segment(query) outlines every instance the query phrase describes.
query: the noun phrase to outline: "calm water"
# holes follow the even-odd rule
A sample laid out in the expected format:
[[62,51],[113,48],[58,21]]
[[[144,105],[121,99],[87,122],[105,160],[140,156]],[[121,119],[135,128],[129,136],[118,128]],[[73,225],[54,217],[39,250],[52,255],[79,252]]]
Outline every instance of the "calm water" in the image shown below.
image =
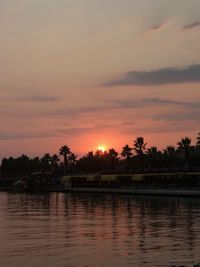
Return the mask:
[[58,193],[33,195],[23,194],[0,193],[0,266],[5,267],[40,267],[105,267],[148,266],[165,266],[171,260],[189,260],[200,263],[200,199],[195,199],[147,197],[114,196],[108,195],[88,195],[84,194],[76,195]]

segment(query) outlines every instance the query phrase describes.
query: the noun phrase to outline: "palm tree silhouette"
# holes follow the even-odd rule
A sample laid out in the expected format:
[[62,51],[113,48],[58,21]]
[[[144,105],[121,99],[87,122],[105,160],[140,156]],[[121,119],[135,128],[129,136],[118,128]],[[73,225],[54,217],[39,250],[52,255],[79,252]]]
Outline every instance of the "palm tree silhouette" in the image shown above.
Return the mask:
[[133,148],[139,156],[143,156],[144,152],[146,148],[147,143],[144,142],[144,138],[142,137],[137,137],[135,141],[134,139],[134,148]]
[[64,175],[65,175],[67,171],[68,161],[68,157],[71,153],[70,148],[67,146],[65,145],[61,147],[59,151],[59,153],[62,157],[63,155],[64,170]]
[[77,161],[76,158],[77,160],[77,155],[73,154],[75,153],[70,153],[72,154],[69,154],[68,158],[69,162],[72,166],[73,167],[74,167]]
[[108,159],[111,170],[113,171],[115,167],[116,162],[117,164],[118,158],[118,153],[114,148],[110,148],[112,149],[109,149],[108,153],[105,154],[108,154],[104,156],[108,158]]
[[176,148],[174,146],[170,146],[170,145],[166,147],[163,151],[165,155],[169,156],[173,156],[175,154]]
[[125,145],[122,149],[121,155],[124,159],[125,158],[126,163],[126,167],[127,171],[129,169],[130,161],[131,156],[133,155],[131,151],[132,151],[132,148],[127,145]]
[[59,164],[59,162],[60,160],[58,155],[56,154],[54,154],[51,158],[51,167],[53,171],[57,169]]
[[51,155],[48,153],[44,154],[44,155],[41,159],[41,160],[43,167],[43,172],[49,171],[51,160]]
[[188,137],[184,137],[186,138],[182,138],[180,142],[178,142],[178,148],[180,151],[184,151],[185,161],[186,168],[188,166],[189,162],[189,151],[191,144],[191,139]]
[[168,167],[173,167],[171,166],[176,164],[176,161],[175,161],[177,153],[176,152],[176,148],[173,146],[170,145],[168,146],[163,150],[163,154],[165,157],[166,163]]
[[125,145],[122,149],[121,156],[122,154],[122,158],[123,157],[128,161],[132,155],[133,155],[131,151],[132,151],[132,148],[127,145]]
[[147,143],[144,142],[144,138],[142,137],[137,137],[135,141],[134,139],[134,146],[133,148],[137,154],[141,162],[141,166],[143,170],[144,167],[144,152],[146,148]]
[[153,147],[148,148],[146,153],[149,157],[150,161],[150,167],[159,167],[157,166],[158,164],[158,160],[161,155],[161,153],[157,148],[156,146],[151,146]]

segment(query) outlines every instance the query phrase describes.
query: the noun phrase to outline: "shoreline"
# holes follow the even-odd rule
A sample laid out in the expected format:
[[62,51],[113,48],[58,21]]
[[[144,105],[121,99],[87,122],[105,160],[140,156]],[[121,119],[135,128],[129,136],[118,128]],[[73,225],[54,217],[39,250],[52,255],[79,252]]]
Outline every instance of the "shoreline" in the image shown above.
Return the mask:
[[79,193],[99,193],[116,194],[133,195],[137,195],[156,196],[173,196],[196,197],[200,197],[200,187],[198,190],[190,189],[138,189],[118,188],[77,188],[79,187],[68,190],[64,192]]
[[62,187],[44,187],[25,190],[27,189],[21,190],[10,188],[0,188],[0,192],[5,192],[26,193],[34,193],[38,192],[45,193],[54,193],[52,192],[59,193],[86,193],[91,194],[89,193],[106,194],[110,194],[131,195],[135,196],[133,195],[158,196],[170,196],[191,197],[196,197],[200,198],[200,188],[196,189],[177,188],[173,188],[163,189],[159,188],[155,189],[149,188],[108,188],[104,187],[100,188],[96,187],[77,187],[69,189],[66,189]]

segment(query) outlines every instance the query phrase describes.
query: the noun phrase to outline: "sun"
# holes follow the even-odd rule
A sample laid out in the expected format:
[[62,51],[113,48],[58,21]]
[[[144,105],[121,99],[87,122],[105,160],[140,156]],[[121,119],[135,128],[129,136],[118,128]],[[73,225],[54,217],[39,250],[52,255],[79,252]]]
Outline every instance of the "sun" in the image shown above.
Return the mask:
[[97,151],[98,150],[102,152],[105,152],[106,150],[106,146],[104,145],[100,145],[97,147]]

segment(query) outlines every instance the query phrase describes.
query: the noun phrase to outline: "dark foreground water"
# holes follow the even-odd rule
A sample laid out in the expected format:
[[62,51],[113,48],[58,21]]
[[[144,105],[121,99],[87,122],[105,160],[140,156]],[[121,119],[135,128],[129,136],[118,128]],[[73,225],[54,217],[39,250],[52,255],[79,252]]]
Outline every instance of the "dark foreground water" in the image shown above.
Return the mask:
[[200,199],[152,197],[138,197],[84,194],[76,195],[58,193],[33,195],[27,194],[0,193],[0,266],[5,267],[83,267],[115,267],[138,266],[166,266],[170,260],[183,260],[200,262]]

